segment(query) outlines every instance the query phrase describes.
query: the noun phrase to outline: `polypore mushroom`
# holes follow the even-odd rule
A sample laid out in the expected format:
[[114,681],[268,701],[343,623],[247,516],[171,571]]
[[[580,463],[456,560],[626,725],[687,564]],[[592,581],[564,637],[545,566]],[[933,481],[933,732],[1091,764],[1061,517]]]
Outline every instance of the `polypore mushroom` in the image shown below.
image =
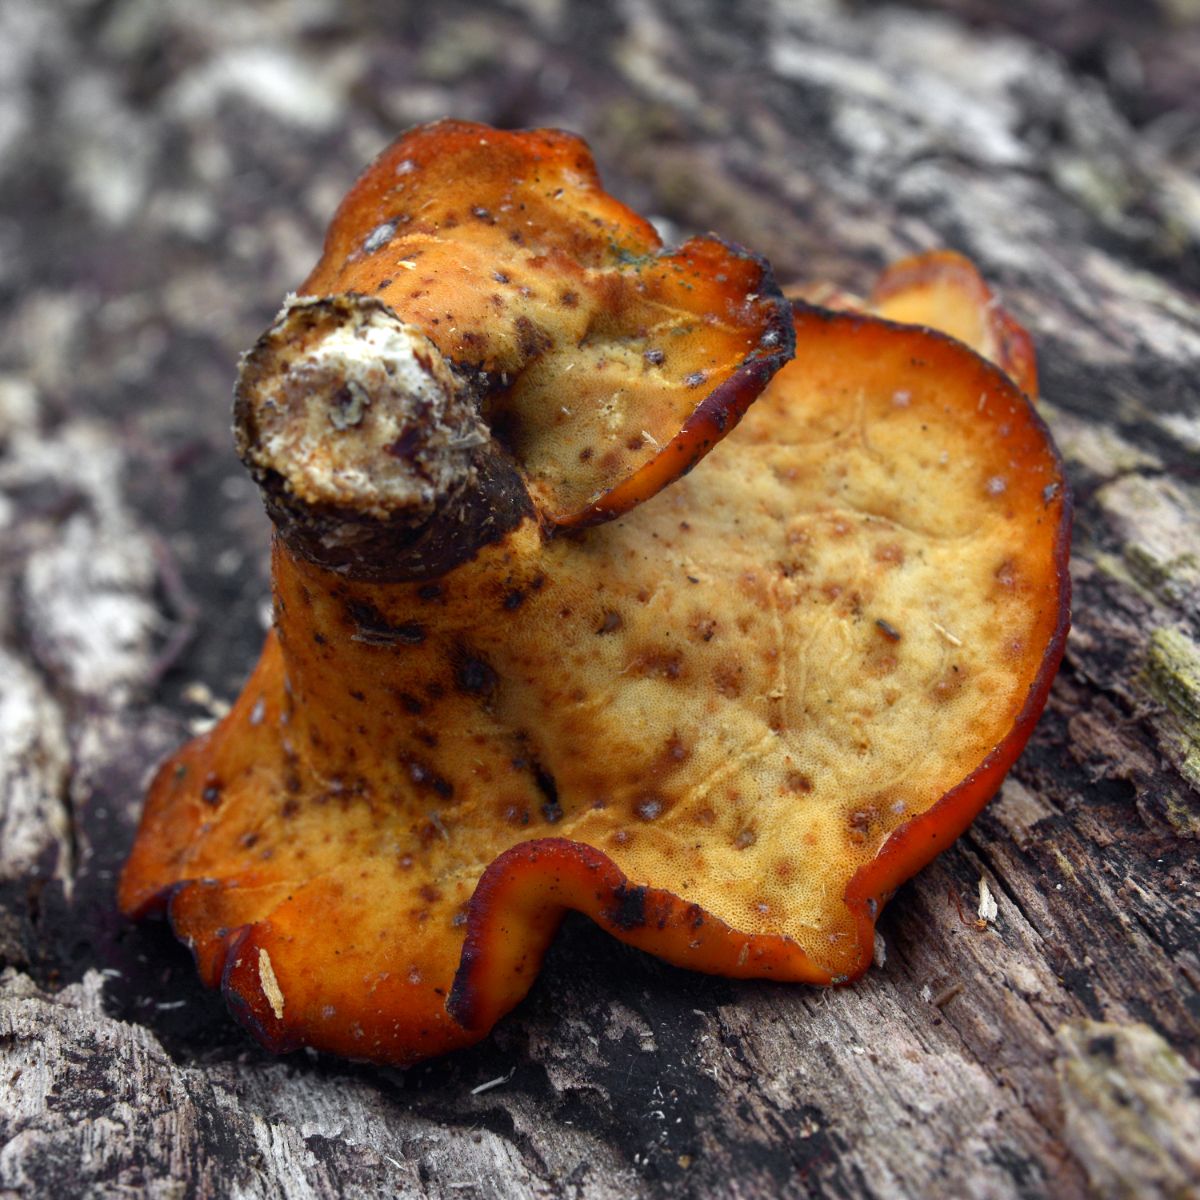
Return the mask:
[[[587,150],[574,138],[442,123],[404,136],[374,164],[339,210],[317,270],[243,364],[236,410],[238,441],[278,527],[273,560],[276,621],[257,668],[227,719],[163,765],[119,890],[128,915],[164,911],[239,1019],[272,1050],[303,1046],[402,1064],[478,1040],[526,993],[564,911],[576,908],[624,941],[696,970],[831,984],[857,977],[870,962],[875,916],[894,889],[963,831],[1020,751],[1043,705],[1066,635],[1068,502],[1059,462],[1040,419],[1006,375],[948,337],[859,315],[783,306],[761,262],[709,237],[665,255],[649,227],[600,192]],[[734,432],[735,420],[792,349],[797,353]]]

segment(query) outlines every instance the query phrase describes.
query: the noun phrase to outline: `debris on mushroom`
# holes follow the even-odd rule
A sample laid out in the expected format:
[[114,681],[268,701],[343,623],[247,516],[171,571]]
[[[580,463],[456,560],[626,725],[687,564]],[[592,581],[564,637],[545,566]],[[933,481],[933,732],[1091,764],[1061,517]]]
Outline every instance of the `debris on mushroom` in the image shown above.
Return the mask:
[[586,148],[569,135],[443,123],[405,134],[366,172],[338,212],[317,269],[243,363],[235,413],[238,446],[273,515],[275,624],[254,674],[227,719],[169,759],[154,781],[119,896],[131,917],[164,910],[210,986],[220,986],[234,1014],[270,1049],[307,1047],[401,1065],[477,1041],[526,994],[564,912],[578,909],[621,940],[694,970],[819,983],[846,983],[870,965],[877,913],[899,884],[954,840],[997,788],[1040,714],[1066,638],[1069,497],[1046,429],[1012,379],[956,341],[925,329],[783,302],[762,262],[711,237],[664,253],[649,226],[601,192]]

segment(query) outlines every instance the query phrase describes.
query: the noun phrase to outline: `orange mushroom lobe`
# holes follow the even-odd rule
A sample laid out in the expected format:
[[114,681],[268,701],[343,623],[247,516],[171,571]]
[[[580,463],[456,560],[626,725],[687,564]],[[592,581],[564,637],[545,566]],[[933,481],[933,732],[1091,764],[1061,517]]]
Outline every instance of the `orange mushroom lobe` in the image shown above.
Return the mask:
[[315,272],[244,362],[235,415],[239,448],[278,526],[272,560],[276,627],[231,714],[164,764],[153,783],[118,898],[131,917],[163,910],[238,1019],[272,1050],[303,1046],[400,1065],[477,1041],[527,993],[564,911],[581,910],[616,937],[680,965],[729,975],[827,983],[853,979],[869,965],[875,916],[896,887],[965,829],[1021,750],[1043,705],[1066,635],[1069,494],[1048,433],[1012,379],[949,337],[864,316],[785,304],[761,261],[710,236],[664,252],[650,226],[603,193],[585,146],[570,135],[443,123],[405,134],[376,161],[342,204]]

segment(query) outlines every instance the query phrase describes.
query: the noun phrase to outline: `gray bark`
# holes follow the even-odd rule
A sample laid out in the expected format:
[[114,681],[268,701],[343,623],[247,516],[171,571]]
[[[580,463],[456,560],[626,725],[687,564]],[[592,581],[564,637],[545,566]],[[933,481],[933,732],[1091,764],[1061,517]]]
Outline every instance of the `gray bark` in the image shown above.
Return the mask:
[[[1182,92],[1155,91],[1132,125],[1101,82],[1029,39],[925,12],[815,0],[722,5],[708,0],[398,4],[10,3],[0,3],[0,601],[0,1195],[557,1197],[704,1196],[981,1197],[1200,1196],[1200,869],[1200,306],[1200,190],[1172,96],[1198,94],[1200,65]],[[879,966],[854,988],[832,991],[705,978],[668,968],[569,921],[529,999],[480,1047],[400,1073],[258,1050],[195,981],[189,957],[160,926],[129,927],[114,913],[113,888],[154,762],[222,712],[255,658],[266,620],[266,518],[230,447],[228,398],[236,360],[312,264],[331,209],[363,163],[403,126],[444,114],[511,124],[561,124],[590,138],[611,189],[680,234],[711,227],[768,255],[783,280],[821,278],[862,290],[884,262],[922,247],[951,245],[975,259],[1037,339],[1046,413],[1077,489],[1074,632],[1046,714],[1024,758],[969,835],[898,894],[880,924]],[[1175,48],[1196,37],[1195,4],[1147,5],[1137,45]],[[976,19],[1013,9],[976,0],[953,7]],[[983,884],[997,909],[980,917]]]

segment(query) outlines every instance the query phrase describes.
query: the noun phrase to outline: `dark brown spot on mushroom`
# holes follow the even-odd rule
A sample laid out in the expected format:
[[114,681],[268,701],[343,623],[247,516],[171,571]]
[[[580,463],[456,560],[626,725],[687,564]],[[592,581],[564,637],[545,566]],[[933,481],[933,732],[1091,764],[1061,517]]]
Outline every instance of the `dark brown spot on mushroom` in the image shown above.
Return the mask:
[[659,818],[665,810],[664,800],[660,795],[653,793],[638,796],[633,805],[633,813],[640,821],[651,822]]
[[488,695],[497,688],[498,678],[493,668],[483,659],[468,653],[462,653],[455,666],[455,683],[460,691],[474,695]]
[[405,622],[398,625],[391,624],[384,614],[372,605],[361,601],[350,601],[346,607],[347,615],[354,629],[350,640],[369,645],[380,646],[405,645],[415,646],[424,643],[427,631],[418,622]]
[[863,809],[856,809],[851,812],[847,818],[848,838],[853,844],[863,844],[866,840],[871,828],[872,820],[875,814],[871,811]]
[[683,764],[690,756],[691,752],[682,739],[677,731],[673,731],[665,746],[661,759],[665,764],[674,765]]
[[531,764],[535,783],[544,798],[541,809],[544,819],[551,824],[555,824],[563,819],[563,811],[559,802],[559,796],[556,782],[552,774],[536,761]]
[[623,620],[619,613],[612,611],[606,611],[596,632],[601,635],[614,633],[623,627]]
[[630,673],[645,677],[655,677],[672,681],[680,679],[684,672],[683,656],[679,651],[655,648],[646,650],[635,658],[630,666]]
[[939,677],[930,690],[933,700],[940,702],[945,702],[954,698],[960,692],[964,679],[963,673],[957,665],[954,665]]
[[519,351],[524,359],[529,360],[535,358],[551,348],[553,341],[549,334],[543,329],[538,326],[528,317],[522,314],[516,318],[515,325]]
[[643,926],[646,922],[645,903],[647,889],[643,886],[631,887],[623,882],[614,893],[613,902],[603,914],[608,921],[624,932]]
[[421,759],[409,756],[402,759],[409,778],[418,789],[430,791],[444,799],[453,798],[454,788],[452,784]]

